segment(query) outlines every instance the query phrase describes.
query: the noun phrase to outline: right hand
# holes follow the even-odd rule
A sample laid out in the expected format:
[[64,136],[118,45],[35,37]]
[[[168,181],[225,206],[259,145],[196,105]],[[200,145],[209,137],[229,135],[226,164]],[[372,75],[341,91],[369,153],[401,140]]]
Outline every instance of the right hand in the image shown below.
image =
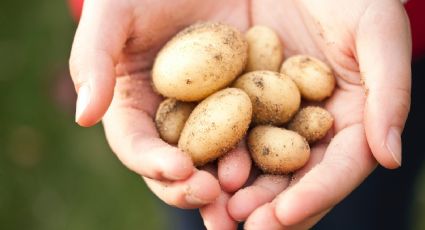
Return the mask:
[[[169,145],[160,139],[153,121],[154,115],[162,98],[151,89],[150,71],[156,54],[166,41],[181,29],[200,20],[223,21],[243,30],[247,29],[249,25],[247,1],[235,1],[215,0],[199,1],[195,0],[155,1],[127,0],[123,1],[109,0],[92,0],[85,2],[83,12],[73,44],[70,61],[70,70],[78,95],[76,117],[76,122],[82,126],[92,126],[102,119],[109,144],[123,164],[143,177],[150,189],[167,204],[182,208],[198,208],[216,200],[221,191],[220,185],[214,176],[203,170],[197,170],[193,165],[190,157],[175,147]],[[246,148],[238,148],[218,165],[218,177],[224,190],[232,192],[240,188],[247,179],[251,165]],[[248,163],[238,164],[239,167],[222,167],[227,164],[234,165],[235,161],[242,160]],[[229,216],[227,221],[232,221]]]

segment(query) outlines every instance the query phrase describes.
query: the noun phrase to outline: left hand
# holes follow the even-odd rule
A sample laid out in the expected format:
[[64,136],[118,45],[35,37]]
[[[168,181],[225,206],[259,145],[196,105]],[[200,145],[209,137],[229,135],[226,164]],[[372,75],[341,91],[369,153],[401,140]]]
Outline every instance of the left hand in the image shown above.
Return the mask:
[[244,221],[246,229],[305,229],[314,225],[330,210],[358,186],[374,169],[378,163],[390,169],[401,167],[401,135],[409,110],[411,81],[410,77],[411,45],[409,23],[402,4],[397,0],[366,0],[360,1],[342,0],[338,1],[326,0],[264,0],[251,2],[252,23],[265,25],[275,29],[279,34],[284,45],[286,57],[296,54],[309,54],[325,61],[334,69],[337,83],[333,96],[322,105],[334,115],[335,123],[329,139],[312,146],[311,159],[305,167],[294,174],[289,184],[287,176],[274,176],[266,175],[257,178],[252,185],[236,192],[232,197],[224,191],[216,202],[201,209],[201,213],[209,229],[232,229],[236,226],[233,220]]

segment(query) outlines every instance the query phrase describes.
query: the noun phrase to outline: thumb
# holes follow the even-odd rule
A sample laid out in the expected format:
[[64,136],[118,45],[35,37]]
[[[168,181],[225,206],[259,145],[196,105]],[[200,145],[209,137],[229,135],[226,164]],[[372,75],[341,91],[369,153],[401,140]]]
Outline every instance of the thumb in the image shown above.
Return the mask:
[[361,19],[358,29],[356,39],[357,52],[360,69],[367,91],[367,96],[364,114],[366,135],[370,147],[376,160],[383,166],[387,168],[396,168],[400,166],[402,157],[401,135],[406,121],[410,106],[411,76],[410,61],[411,63],[411,41],[408,18],[401,4],[397,1],[375,1],[365,12]]
[[127,33],[130,22],[130,17],[126,16],[126,6],[121,1],[105,0],[92,0],[85,2],[81,19],[73,43],[70,60],[70,71],[78,96],[76,108],[76,122],[83,126],[91,126],[98,122],[106,111],[112,99],[115,82],[115,65],[127,38]]

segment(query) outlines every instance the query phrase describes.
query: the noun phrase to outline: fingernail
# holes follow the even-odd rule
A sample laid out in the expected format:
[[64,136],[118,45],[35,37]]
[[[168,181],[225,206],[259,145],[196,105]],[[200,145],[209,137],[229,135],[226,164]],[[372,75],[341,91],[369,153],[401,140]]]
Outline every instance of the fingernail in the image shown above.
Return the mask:
[[83,114],[87,107],[90,101],[90,96],[91,90],[89,85],[88,84],[84,84],[79,88],[78,92],[78,96],[76,106],[76,114],[75,121],[77,122],[79,121],[82,114]]
[[171,174],[168,172],[164,172],[163,174],[163,178],[164,177],[169,180],[176,181],[187,179],[188,176],[186,175],[177,175]]
[[206,202],[198,198],[197,197],[190,194],[188,194],[187,196],[186,194],[186,198],[185,196],[187,202],[190,204],[198,206],[196,205],[204,205],[208,203],[209,202]]
[[395,127],[391,127],[387,135],[386,146],[387,148],[390,152],[394,161],[396,161],[399,166],[401,166],[402,158],[401,136],[400,132]]
[[203,205],[207,203],[208,203],[197,197],[192,194],[190,186],[189,185],[186,189],[186,194],[185,198],[188,203],[192,205],[198,206],[199,205]]

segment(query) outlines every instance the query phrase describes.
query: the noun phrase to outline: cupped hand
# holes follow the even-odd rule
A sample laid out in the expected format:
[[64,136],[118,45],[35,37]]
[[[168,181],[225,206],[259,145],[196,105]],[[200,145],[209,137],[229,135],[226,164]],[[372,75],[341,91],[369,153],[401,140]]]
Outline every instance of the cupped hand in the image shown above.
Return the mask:
[[378,162],[385,167],[392,169],[401,166],[401,136],[410,106],[410,68],[411,42],[408,19],[401,3],[395,0],[373,0],[356,1],[310,0],[298,1],[258,0],[251,3],[252,23],[270,26],[278,32],[285,46],[285,57],[296,54],[310,54],[323,60],[332,66],[337,80],[337,86],[332,97],[322,105],[334,115],[335,123],[327,139],[312,146],[311,160],[304,168],[294,174],[289,183],[285,177],[267,176],[259,177],[252,185],[240,190],[228,200],[227,209],[233,218],[241,221],[246,220],[245,229],[307,229],[316,223],[331,209],[359,185],[373,170]]
[[[220,194],[221,189],[217,179],[210,173],[195,168],[188,156],[175,147],[167,144],[159,138],[153,120],[157,108],[162,98],[151,89],[150,71],[156,54],[168,39],[181,29],[200,20],[222,21],[243,30],[249,27],[247,1],[239,1],[209,0],[205,1],[187,0],[166,1],[134,0],[117,1],[113,0],[92,0],[85,3],[82,15],[75,37],[71,53],[70,64],[71,73],[78,96],[76,114],[76,122],[83,126],[91,126],[102,119],[109,144],[123,164],[143,177],[150,188],[157,196],[168,204],[182,208],[196,208],[215,201]],[[232,192],[242,186],[249,174],[250,162],[246,149],[242,146],[233,151],[228,157],[222,159],[218,171],[218,177],[224,190]],[[237,167],[222,167],[226,165],[237,165]]]
[[[80,125],[89,126],[100,120],[107,110],[103,120],[106,133],[111,146],[118,157],[126,166],[143,176],[151,189],[168,204],[186,208],[199,207],[210,202],[217,201],[201,209],[205,222],[212,229],[236,228],[234,220],[247,220],[246,229],[279,229],[289,227],[307,228],[316,222],[364,180],[376,166],[376,161],[388,168],[400,167],[401,161],[401,142],[400,137],[410,105],[410,33],[407,19],[401,4],[396,0],[333,1],[327,0],[294,1],[288,0],[214,1],[131,1],[93,0],[86,2],[82,18],[75,39],[70,62],[72,75],[78,94],[76,120]],[[160,140],[152,121],[160,97],[153,92],[150,86],[149,72],[155,55],[164,42],[180,29],[198,20],[223,21],[244,30],[254,23],[270,26],[278,32],[285,46],[285,56],[301,53],[313,55],[329,63],[335,71],[337,79],[337,87],[333,96],[324,105],[335,117],[335,124],[329,139],[312,147],[312,157],[308,165],[294,175],[294,179],[267,175],[259,177],[249,186],[230,197],[229,193],[234,192],[245,182],[249,165],[245,148],[241,147],[219,162],[218,175],[223,191],[211,173],[195,169],[186,155]],[[230,165],[237,165],[241,170],[235,170]]]

